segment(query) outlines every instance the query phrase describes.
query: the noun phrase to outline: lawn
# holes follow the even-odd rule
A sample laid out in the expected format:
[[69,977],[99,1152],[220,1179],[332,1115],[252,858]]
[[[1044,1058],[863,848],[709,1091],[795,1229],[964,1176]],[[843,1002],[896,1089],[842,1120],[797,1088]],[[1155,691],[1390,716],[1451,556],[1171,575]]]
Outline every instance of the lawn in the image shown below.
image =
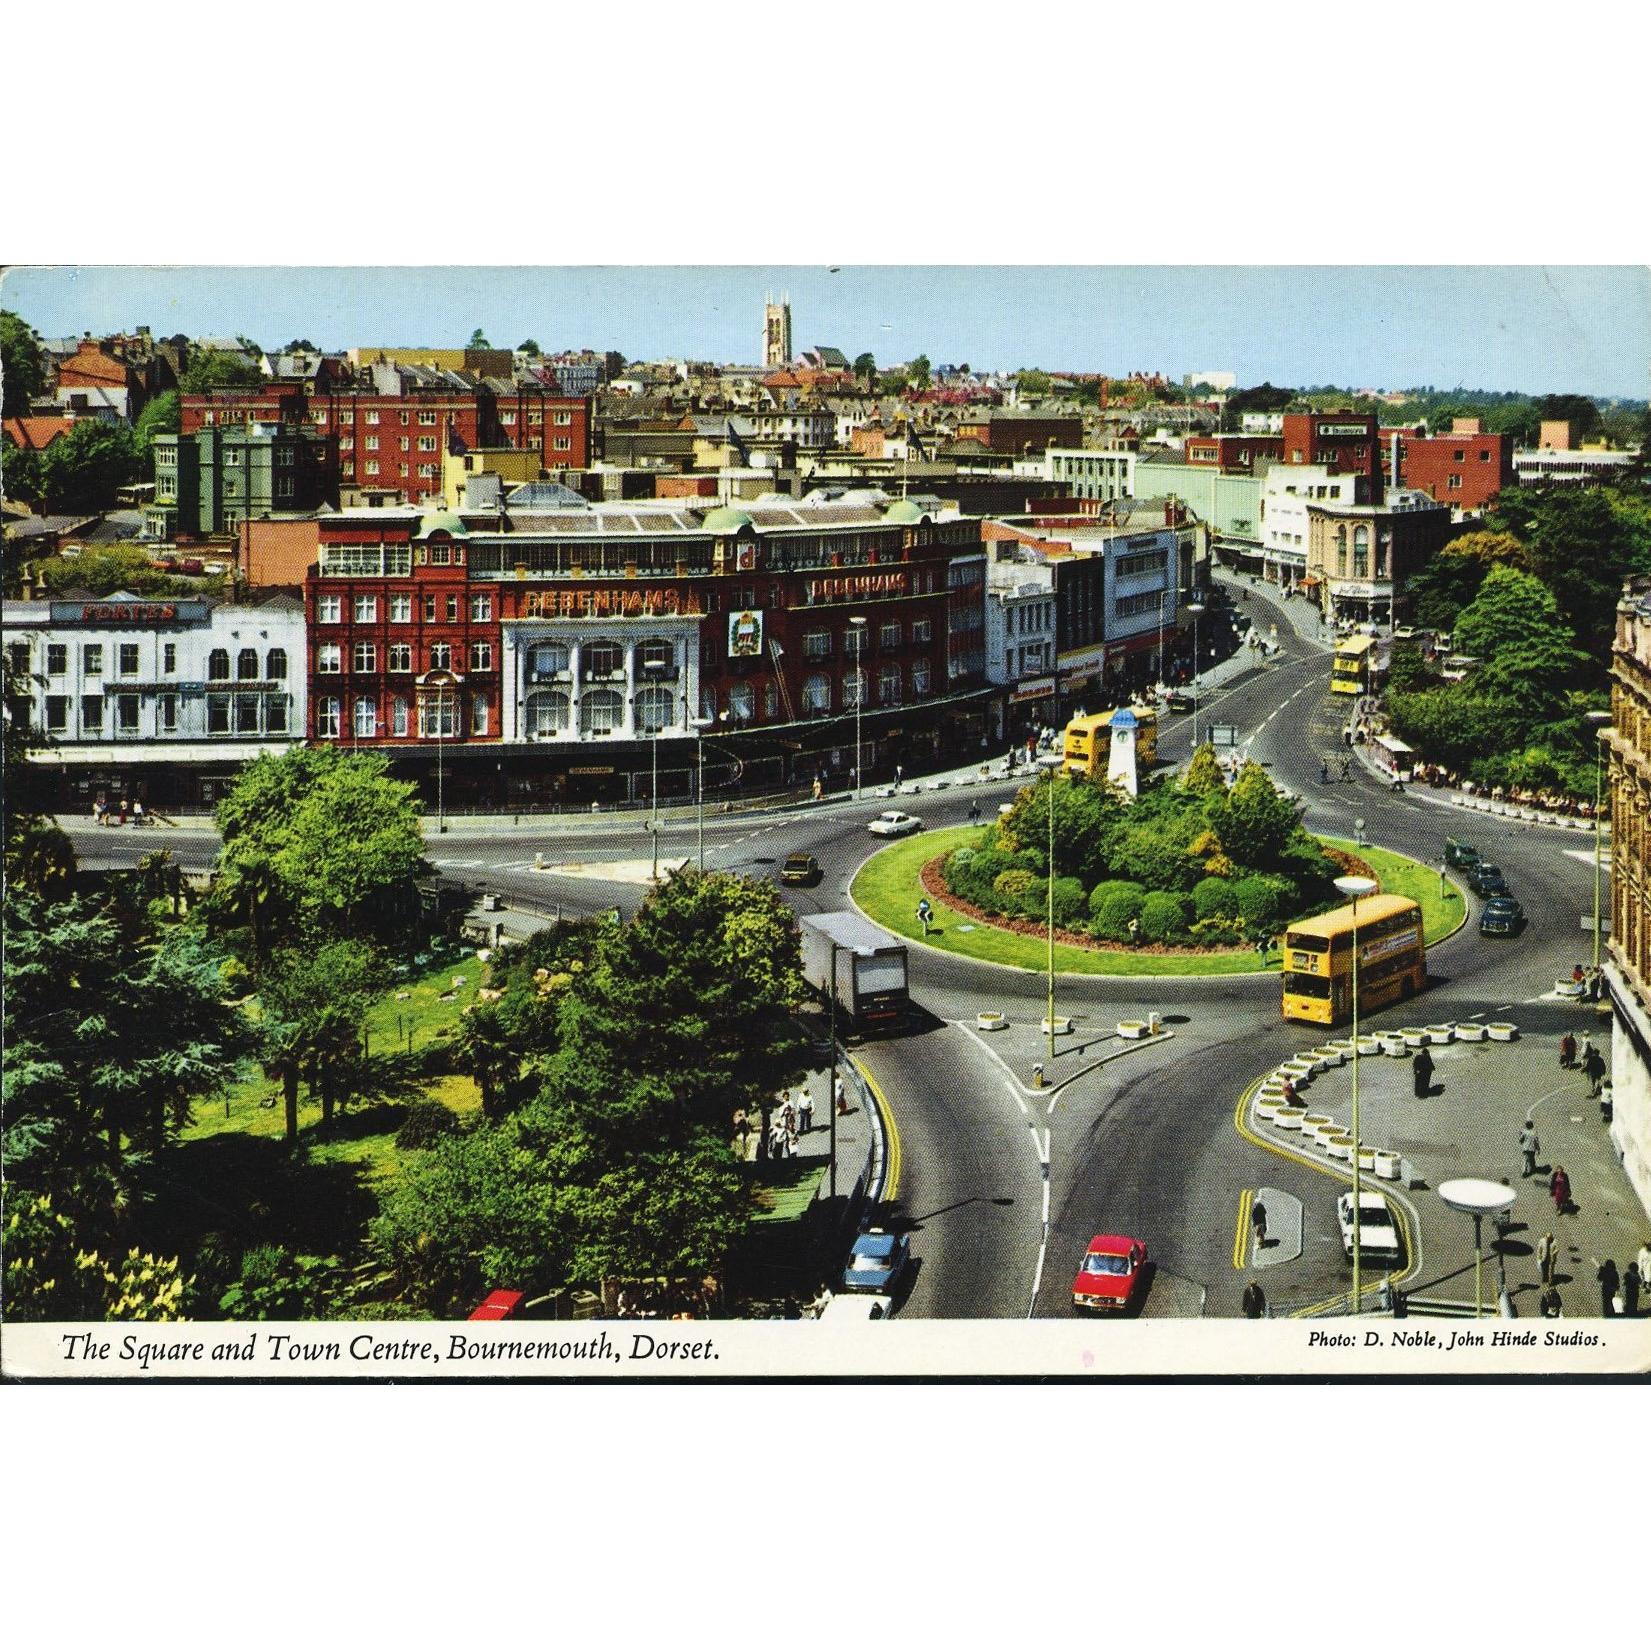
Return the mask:
[[[975,840],[993,828],[964,826],[923,833],[902,840],[876,854],[863,866],[851,885],[851,897],[870,919],[902,937],[956,955],[1038,972],[1048,968],[1047,939],[997,928],[937,904],[926,939],[914,911],[924,892],[919,878],[926,861]],[[1120,976],[1215,976],[1278,971],[1276,949],[1264,967],[1255,952],[1163,953],[1092,949],[1056,944],[1055,967],[1060,973]],[[1457,886],[1447,880],[1445,896],[1440,897],[1438,871],[1393,852],[1368,846],[1357,850],[1351,841],[1324,837],[1325,844],[1356,853],[1370,865],[1385,891],[1416,899],[1422,906],[1426,941],[1431,944],[1454,932],[1466,918],[1465,903]]]

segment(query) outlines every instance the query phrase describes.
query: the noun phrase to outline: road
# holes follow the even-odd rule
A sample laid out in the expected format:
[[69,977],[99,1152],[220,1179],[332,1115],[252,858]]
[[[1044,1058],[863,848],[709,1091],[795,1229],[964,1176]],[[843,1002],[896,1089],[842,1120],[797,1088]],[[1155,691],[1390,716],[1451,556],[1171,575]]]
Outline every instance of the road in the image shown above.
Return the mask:
[[[858,1050],[890,1101],[901,1133],[905,1168],[897,1202],[885,1216],[911,1230],[917,1268],[905,1314],[941,1317],[1019,1317],[1070,1313],[1069,1280],[1091,1234],[1118,1230],[1146,1240],[1156,1266],[1144,1309],[1148,1316],[1235,1315],[1246,1275],[1232,1264],[1240,1195],[1264,1182],[1303,1200],[1304,1254],[1278,1282],[1291,1303],[1330,1296],[1347,1286],[1333,1216],[1334,1185],[1316,1172],[1259,1151],[1235,1132],[1234,1104],[1245,1083],[1305,1041],[1279,1020],[1277,975],[1146,981],[1084,976],[1058,982],[1059,1010],[1090,1030],[1150,1006],[1167,1016],[1174,1037],[1080,1077],[1051,1099],[1026,1087],[1030,1076],[973,1031],[975,1012],[989,1003],[1023,1026],[1044,1014],[1044,978],[912,947],[912,996],[926,1013],[922,1030]],[[1531,919],[1516,942],[1484,942],[1473,923],[1431,951],[1428,1020],[1510,1014],[1533,1036],[1574,1024],[1574,1013],[1539,999],[1586,951],[1577,916],[1593,901],[1589,835],[1467,816],[1414,791],[1396,796],[1357,766],[1353,783],[1320,784],[1321,761],[1339,773],[1345,705],[1328,695],[1328,651],[1292,627],[1302,607],[1250,589],[1241,601],[1264,631],[1276,624],[1279,653],[1206,695],[1198,725],[1234,725],[1241,749],[1305,799],[1308,828],[1350,838],[1362,818],[1365,839],[1436,864],[1445,835],[1465,835],[1502,866]],[[513,822],[456,820],[429,848],[437,871],[538,911],[635,910],[643,887],[534,871],[536,852],[553,864],[648,859],[654,847],[640,815]],[[816,889],[784,891],[798,912],[841,909],[855,871],[880,844],[864,831],[876,803],[840,800],[790,812],[707,816],[704,831],[708,867],[771,876],[788,852],[813,852],[825,872]],[[191,871],[209,866],[216,839],[205,823],[119,832],[65,820],[85,865],[122,864],[162,842]],[[976,800],[988,816],[1020,781],[901,798],[931,829],[965,823]],[[699,841],[693,818],[673,818],[661,829],[661,859],[694,859]],[[1161,725],[1160,755],[1184,762],[1193,743],[1190,717]],[[1370,1018],[1373,1025],[1413,1022],[1415,1005]]]

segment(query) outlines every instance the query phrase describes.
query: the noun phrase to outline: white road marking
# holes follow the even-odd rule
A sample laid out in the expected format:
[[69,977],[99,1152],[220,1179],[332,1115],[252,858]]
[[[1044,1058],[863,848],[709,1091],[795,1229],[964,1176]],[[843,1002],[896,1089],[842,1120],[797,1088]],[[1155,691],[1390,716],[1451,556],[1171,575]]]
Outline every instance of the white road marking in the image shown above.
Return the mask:
[[1050,1192],[1050,1183],[1045,1179],[1043,1186],[1043,1201],[1042,1218],[1046,1228],[1049,1220]]
[[1052,1095],[1046,1108],[1046,1116],[1052,1115],[1053,1110],[1059,1098],[1059,1092]]

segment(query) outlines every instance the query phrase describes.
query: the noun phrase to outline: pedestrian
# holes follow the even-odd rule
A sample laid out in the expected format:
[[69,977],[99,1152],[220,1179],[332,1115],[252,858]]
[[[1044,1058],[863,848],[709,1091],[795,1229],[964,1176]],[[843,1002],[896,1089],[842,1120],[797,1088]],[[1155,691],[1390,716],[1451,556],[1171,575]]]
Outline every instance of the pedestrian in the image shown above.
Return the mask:
[[842,1078],[839,1076],[834,1079],[834,1103],[838,1115],[846,1115],[848,1111],[846,1092],[845,1086]]
[[1519,1145],[1524,1161],[1522,1178],[1527,1178],[1536,1173],[1536,1160],[1540,1147],[1539,1138],[1533,1122],[1528,1118],[1519,1137]]
[[798,1094],[797,1114],[800,1133],[807,1134],[812,1127],[813,1102],[811,1093],[805,1085]]
[[1620,1282],[1617,1268],[1613,1260],[1608,1257],[1597,1265],[1596,1276],[1600,1288],[1601,1308],[1600,1316],[1604,1318],[1615,1317],[1615,1299]]
[[970,822],[971,826],[978,826],[980,819],[981,810],[978,801],[971,802],[969,814]]
[[124,827],[127,822],[128,813],[129,811],[127,798],[122,797],[119,804],[119,812],[118,825]]
[[1345,782],[1351,783],[1353,779],[1351,758],[1344,758],[1341,764],[1340,779]]
[[1564,1069],[1575,1068],[1577,1053],[1577,1044],[1574,1034],[1568,1031],[1561,1037],[1560,1048],[1560,1066]]
[[1585,975],[1583,966],[1579,963],[1574,965],[1572,979],[1573,985],[1580,986],[1584,983]]
[[1570,1203],[1571,1188],[1568,1175],[1563,1166],[1556,1165],[1551,1174],[1549,1184],[1550,1194],[1554,1202],[1557,1214],[1562,1215],[1566,1214]]
[[823,787],[822,780],[817,776],[813,783],[812,792],[813,800],[817,802],[823,799]]
[[1414,1098],[1427,1098],[1430,1093],[1434,1064],[1430,1054],[1425,1046],[1418,1050],[1412,1061]]
[[1623,1275],[1622,1292],[1625,1316],[1637,1317],[1642,1278],[1637,1262],[1630,1262]]
[[1543,1318],[1556,1319],[1562,1317],[1562,1301],[1557,1287],[1551,1284],[1540,1298],[1541,1311]]
[[1327,760],[1321,760],[1321,764],[1320,783],[1328,783],[1330,778],[1330,772]]
[[134,826],[141,827],[145,822],[144,806],[141,799],[135,799],[133,806],[133,820]]
[[1251,1282],[1243,1292],[1242,1309],[1246,1319],[1257,1320],[1266,1315],[1266,1299],[1264,1293],[1258,1283]]
[[794,1139],[796,1132],[796,1118],[795,1109],[792,1102],[788,1096],[781,1110],[781,1117],[783,1128],[788,1139]]
[[1292,1107],[1296,1105],[1296,1092],[1293,1080],[1285,1079],[1282,1085],[1282,1101],[1284,1105]]
[[1590,1084],[1590,1098],[1599,1097],[1601,1085],[1606,1069],[1604,1060],[1599,1051],[1590,1046],[1584,1058],[1583,1065],[1584,1073]]
[[1553,1285],[1557,1247],[1552,1231],[1546,1233],[1538,1243],[1536,1252],[1542,1285],[1547,1286]]
[[770,1128],[770,1156],[777,1159],[788,1155],[788,1135],[784,1120],[776,1119]]
[[1257,1199],[1252,1206],[1251,1219],[1254,1231],[1256,1250],[1260,1251],[1266,1247],[1268,1217],[1265,1204]]
[[92,810],[94,823],[101,826],[105,821],[107,811],[103,801],[101,797],[93,799]]
[[1636,1258],[1636,1262],[1642,1284],[1651,1289],[1651,1238],[1640,1247]]

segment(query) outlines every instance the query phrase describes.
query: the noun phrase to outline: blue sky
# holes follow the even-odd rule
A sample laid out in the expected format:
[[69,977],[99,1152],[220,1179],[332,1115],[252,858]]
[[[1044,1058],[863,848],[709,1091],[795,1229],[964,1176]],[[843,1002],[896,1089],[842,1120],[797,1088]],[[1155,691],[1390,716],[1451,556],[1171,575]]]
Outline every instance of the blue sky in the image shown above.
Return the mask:
[[145,322],[158,333],[245,334],[268,346],[302,335],[329,349],[359,344],[459,346],[479,324],[496,346],[514,345],[530,335],[546,347],[617,348],[634,357],[679,356],[749,362],[758,358],[764,294],[789,292],[797,348],[821,342],[890,362],[915,355],[997,369],[1033,366],[1114,372],[1232,370],[1242,383],[1457,386],[1640,397],[1651,394],[1651,271],[1631,266],[1252,267],[924,266],[681,267],[631,266],[548,268],[67,267],[11,269],[0,282],[0,301],[47,335],[122,330]]

